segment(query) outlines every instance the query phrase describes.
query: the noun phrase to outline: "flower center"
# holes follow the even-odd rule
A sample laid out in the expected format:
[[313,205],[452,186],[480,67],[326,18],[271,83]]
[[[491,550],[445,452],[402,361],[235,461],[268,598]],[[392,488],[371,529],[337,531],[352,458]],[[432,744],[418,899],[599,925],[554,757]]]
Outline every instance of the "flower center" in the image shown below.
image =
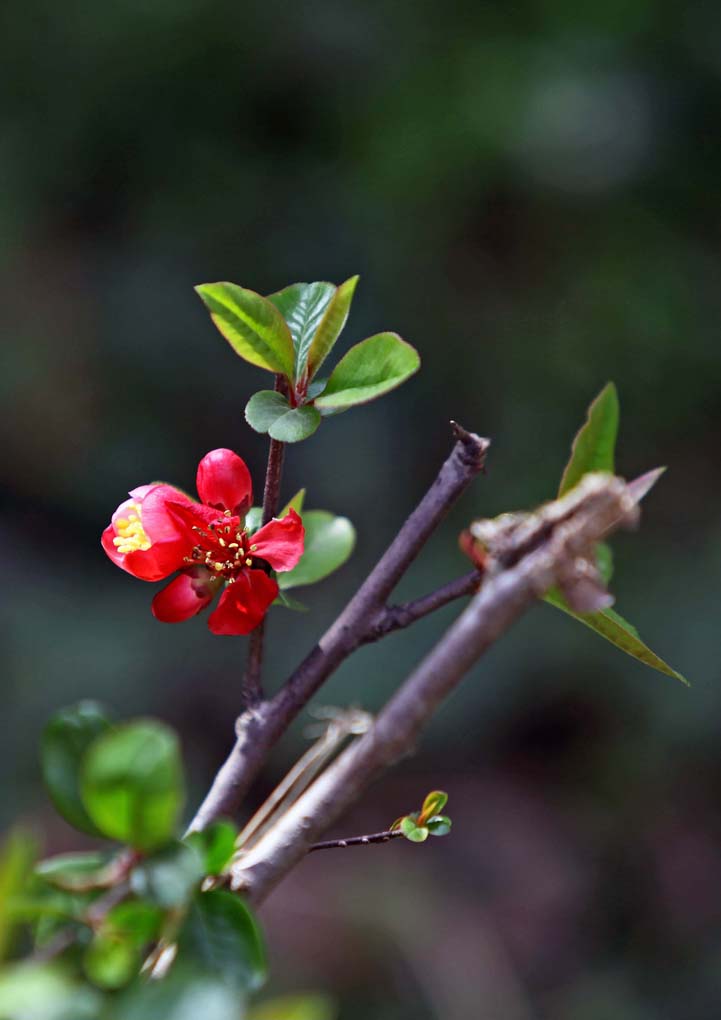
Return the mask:
[[193,549],[190,556],[185,557],[186,562],[205,565],[215,576],[222,577],[231,584],[244,568],[250,567],[253,561],[252,555],[256,547],[249,544],[249,537],[240,525],[240,518],[227,513],[210,524],[206,528],[192,527],[198,535],[198,543]]
[[151,547],[151,543],[143,527],[141,519],[142,514],[140,504],[136,501],[132,501],[127,504],[128,518],[119,518],[114,523],[114,529],[116,533],[113,543],[121,554],[126,554],[140,550],[145,551]]

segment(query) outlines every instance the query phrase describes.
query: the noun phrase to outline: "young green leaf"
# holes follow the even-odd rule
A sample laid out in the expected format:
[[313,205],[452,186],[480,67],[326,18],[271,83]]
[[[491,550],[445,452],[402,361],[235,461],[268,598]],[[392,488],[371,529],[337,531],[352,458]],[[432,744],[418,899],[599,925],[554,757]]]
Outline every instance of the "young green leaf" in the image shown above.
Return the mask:
[[553,589],[545,595],[544,600],[584,624],[624,652],[656,670],[688,685],[686,678],[671,667],[661,659],[641,640],[637,630],[611,608],[588,614],[579,614],[570,609],[559,591]]
[[280,606],[288,610],[296,612],[308,612],[309,608],[307,605],[296,599],[288,595],[287,592],[280,590],[272,605]]
[[165,919],[165,912],[157,906],[137,899],[128,899],[116,905],[107,913],[101,930],[117,935],[132,939],[140,948],[148,943],[157,939]]
[[573,441],[570,458],[563,473],[558,492],[559,497],[563,495],[577,484],[586,473],[597,471],[607,471],[613,473],[615,468],[615,448],[619,419],[619,403],[615,385],[610,381],[593,401],[589,407],[586,420]]
[[84,954],[83,963],[84,970],[91,983],[103,989],[116,990],[128,984],[139,972],[141,961],[140,948],[132,939],[118,935],[101,933],[96,935]]
[[280,393],[273,391],[260,391],[251,397],[246,406],[245,415],[248,424],[257,432],[266,433],[278,441],[288,443],[297,442],[307,438],[315,432],[321,421],[320,413],[311,405],[291,408],[286,398]]
[[385,332],[373,336],[352,347],[335,367],[322,394],[315,401],[315,406],[324,414],[336,413],[377,398],[400,385],[420,368],[420,358],[416,350],[394,333]]
[[130,844],[139,850],[150,851],[166,843],[175,832],[184,798],[183,777],[177,738],[169,728],[155,721],[141,720],[117,728],[99,737],[91,746],[85,756],[81,780],[81,794],[84,805],[93,822],[104,835]]
[[406,816],[401,820],[400,828],[405,838],[412,842],[423,842],[428,838],[429,832],[428,828],[424,826],[418,826],[415,821],[411,816]]
[[351,555],[355,542],[355,530],[348,518],[338,517],[327,511],[312,510],[303,514],[303,524],[305,528],[305,545],[303,555],[297,566],[293,570],[278,575],[277,580],[281,591],[315,583],[339,568]]
[[196,888],[205,875],[204,864],[201,852],[195,846],[185,842],[174,842],[143,860],[133,871],[131,878],[131,886],[136,895],[164,909],[184,907],[191,899]]
[[431,835],[438,836],[443,836],[448,834],[451,830],[452,824],[451,820],[448,816],[436,815],[428,819],[426,825]]
[[302,515],[303,508],[305,500],[306,489],[302,488],[294,495],[277,515],[278,518],[283,518],[289,513],[290,509],[294,509],[298,515]]
[[258,924],[243,900],[224,889],[196,895],[178,939],[178,957],[208,974],[216,974],[241,989],[249,992],[257,990],[265,981],[267,968],[265,950]]
[[337,290],[335,284],[324,282],[296,283],[268,296],[268,300],[278,309],[290,328],[295,350],[295,380],[301,379],[305,371],[310,347],[319,325]]
[[201,831],[193,831],[184,837],[184,841],[192,846],[200,855],[203,861],[204,870],[206,875],[218,875],[222,870],[234,852],[237,829],[233,824],[224,820],[213,823]]
[[65,853],[51,857],[39,862],[34,872],[51,885],[71,891],[85,890],[91,888],[99,888],[108,883],[108,865],[112,858],[111,853],[96,851]]
[[84,701],[55,713],[45,727],[41,741],[42,771],[44,781],[54,805],[60,814],[77,829],[98,836],[99,831],[83,805],[80,792],[80,773],[84,756],[88,748],[97,737],[110,729],[111,724],[100,705],[90,701]]
[[313,378],[332,349],[344,327],[348,317],[352,300],[359,278],[355,276],[348,279],[336,289],[318,326],[309,349],[307,358],[308,378]]
[[432,816],[439,814],[446,804],[448,800],[448,795],[443,791],[436,790],[431,792],[425,797],[419,817],[419,823],[424,825],[426,820]]
[[255,292],[227,282],[198,285],[195,289],[208,309],[215,325],[240,357],[256,366],[293,380],[295,358],[293,342],[289,328],[285,320],[273,303]]
[[12,945],[16,920],[13,908],[14,899],[24,892],[26,883],[30,877],[37,850],[35,841],[30,835],[19,829],[13,829],[7,835],[0,849],[0,961],[4,960]]

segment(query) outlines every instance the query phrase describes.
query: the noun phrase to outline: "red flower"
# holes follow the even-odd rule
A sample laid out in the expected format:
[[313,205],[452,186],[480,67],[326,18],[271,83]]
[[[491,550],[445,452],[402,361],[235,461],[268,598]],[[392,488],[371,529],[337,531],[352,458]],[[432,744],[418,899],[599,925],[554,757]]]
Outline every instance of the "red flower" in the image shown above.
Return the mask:
[[102,536],[102,547],[113,562],[132,575],[146,581],[163,580],[179,569],[180,573],[153,598],[152,613],[162,622],[179,622],[197,614],[211,602],[222,585],[226,587],[207,623],[213,634],[247,634],[257,626],[278,594],[278,585],[268,571],[290,571],[298,562],[304,549],[304,529],[299,515],[292,509],[281,519],[274,519],[250,536],[243,525],[252,501],[252,482],[245,462],[231,450],[221,449],[209,452],[198,465],[196,481],[200,504],[170,485],[158,482],[131,490],[129,499],[119,506]]

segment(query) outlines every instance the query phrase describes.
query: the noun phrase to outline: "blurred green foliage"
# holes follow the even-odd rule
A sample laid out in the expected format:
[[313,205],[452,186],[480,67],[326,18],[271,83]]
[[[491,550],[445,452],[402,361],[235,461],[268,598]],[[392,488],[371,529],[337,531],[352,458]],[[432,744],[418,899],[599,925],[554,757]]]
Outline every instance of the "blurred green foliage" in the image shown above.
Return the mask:
[[[383,870],[362,855],[339,865],[333,901],[340,927],[305,899],[317,861],[283,895],[305,918],[294,941],[281,914],[269,933],[276,981],[290,989],[336,986],[345,1018],[465,1017],[483,994],[514,1016],[704,1019],[721,1009],[721,839],[718,833],[721,698],[716,610],[721,562],[718,453],[721,401],[719,220],[721,9],[707,0],[681,5],[649,0],[574,5],[562,0],[284,4],[182,0],[104,4],[11,0],[0,7],[0,217],[3,441],[4,643],[3,733],[4,817],[40,820],[52,851],[75,846],[42,794],[35,747],[50,712],[81,697],[100,698],[120,716],[155,713],[179,728],[195,800],[225,754],[237,705],[244,643],[209,636],[202,621],[171,629],[151,619],[144,585],[116,572],[99,548],[99,533],[127,488],[155,478],[189,479],[200,456],[215,446],[235,447],[262,478],[265,441],[246,427],[241,410],[264,376],[239,361],[210,325],[191,287],[202,280],[229,278],[266,294],[293,280],[360,278],[352,317],[336,353],[383,327],[396,330],[420,350],[424,369],[395,395],[323,428],[288,457],[284,498],[306,484],[316,504],[355,521],[359,544],[351,562],[310,596],[311,614],[280,613],[270,624],[269,682],[275,686],[327,625],[428,484],[449,445],[449,417],[494,438],[488,471],[435,538],[399,593],[408,598],[465,569],[454,536],[470,520],[546,499],[568,455],[568,438],[592,396],[609,377],[618,383],[624,413],[617,469],[628,478],[659,462],[670,470],[646,503],[641,534],[621,539],[614,589],[650,644],[696,680],[691,692],[646,670],[543,606],[491,653],[439,719],[413,765],[408,797],[389,792],[382,818],[440,777],[453,796],[456,830],[411,869]],[[377,706],[453,614],[363,650],[328,686],[324,700]],[[436,928],[433,953],[414,926],[407,888],[445,884],[438,916],[455,903],[453,927]],[[324,898],[334,877],[326,860],[313,888]],[[270,770],[280,770],[301,744],[285,741]],[[453,976],[468,947],[473,980]]]

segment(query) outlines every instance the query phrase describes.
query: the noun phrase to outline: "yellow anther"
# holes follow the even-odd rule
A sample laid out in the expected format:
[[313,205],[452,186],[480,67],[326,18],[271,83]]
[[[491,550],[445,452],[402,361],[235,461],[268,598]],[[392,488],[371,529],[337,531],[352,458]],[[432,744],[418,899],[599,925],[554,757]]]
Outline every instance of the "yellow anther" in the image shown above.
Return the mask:
[[218,537],[219,544],[223,547],[227,546],[225,541],[222,537]]
[[127,518],[118,518],[114,523],[115,536],[113,539],[113,543],[121,554],[126,554],[136,551],[145,551],[151,548],[151,543],[143,527],[141,519],[142,515],[140,504],[134,501],[126,505],[133,511],[129,513]]
[[250,547],[250,551],[254,552],[257,548],[257,544],[252,544]]
[[215,571],[220,572],[222,572],[224,565],[222,562],[216,562],[213,564]]
[[252,560],[249,556],[245,561],[245,565],[249,567],[252,565]]

